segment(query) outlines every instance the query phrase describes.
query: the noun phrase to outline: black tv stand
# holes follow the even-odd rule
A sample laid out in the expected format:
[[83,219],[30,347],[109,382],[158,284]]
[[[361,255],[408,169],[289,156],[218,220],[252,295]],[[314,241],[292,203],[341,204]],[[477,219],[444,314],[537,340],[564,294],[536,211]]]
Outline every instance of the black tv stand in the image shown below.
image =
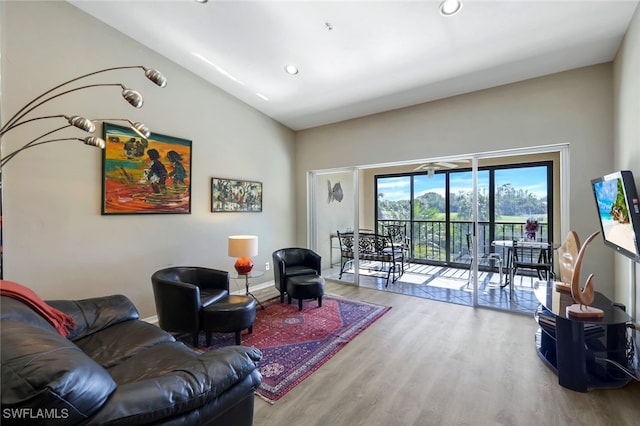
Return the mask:
[[536,344],[539,357],[557,374],[560,386],[584,393],[591,389],[616,388],[626,385],[632,378],[619,366],[631,370],[627,354],[627,323],[632,320],[619,305],[612,302],[602,294],[597,292],[592,306],[602,309],[604,313],[604,318],[580,319],[567,316],[566,307],[574,303],[571,294],[555,290],[553,282],[538,282],[535,287],[536,297],[541,304],[536,313],[536,319],[539,325],[536,335]]

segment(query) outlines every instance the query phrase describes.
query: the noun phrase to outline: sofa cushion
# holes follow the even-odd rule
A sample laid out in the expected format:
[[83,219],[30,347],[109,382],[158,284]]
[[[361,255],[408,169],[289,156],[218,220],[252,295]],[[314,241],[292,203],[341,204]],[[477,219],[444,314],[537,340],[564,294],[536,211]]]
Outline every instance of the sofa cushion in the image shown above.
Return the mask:
[[62,336],[67,337],[71,329],[75,327],[75,322],[73,318],[67,314],[53,307],[40,298],[33,290],[18,283],[11,281],[0,279],[0,295],[13,298],[23,303],[39,315],[46,319]]
[[57,333],[53,327],[49,329],[35,325],[10,319],[3,319],[1,327],[2,393],[2,409],[34,409],[46,407],[56,413],[70,424],[86,419],[101,407],[116,388],[116,384],[107,371],[91,359],[70,341]]
[[0,319],[4,321],[10,319],[27,324],[29,324],[49,330],[55,331],[55,329],[47,320],[25,304],[16,299],[6,296],[0,296]]
[[[118,423],[117,419],[126,419],[126,424],[141,424],[154,423],[161,419],[180,414],[188,413],[206,404],[212,404],[220,411],[227,410],[236,403],[240,395],[251,394],[260,385],[261,377],[256,366],[262,355],[258,349],[241,346],[232,346],[205,353],[198,352],[178,342],[168,342],[153,346],[109,370],[112,376],[118,383],[118,388],[90,424],[103,424],[108,418],[110,422]],[[230,400],[227,396],[228,393],[234,395]]]
[[149,323],[139,320],[133,320],[120,323],[91,334],[74,342],[81,349],[90,357],[103,367],[108,369],[124,362],[140,352],[160,343],[176,341],[174,337],[165,331]]
[[67,337],[73,341],[84,337],[119,323],[139,318],[139,313],[131,301],[125,295],[111,295],[108,296],[78,300],[55,300],[47,301],[46,303],[59,310],[71,316],[77,324]]

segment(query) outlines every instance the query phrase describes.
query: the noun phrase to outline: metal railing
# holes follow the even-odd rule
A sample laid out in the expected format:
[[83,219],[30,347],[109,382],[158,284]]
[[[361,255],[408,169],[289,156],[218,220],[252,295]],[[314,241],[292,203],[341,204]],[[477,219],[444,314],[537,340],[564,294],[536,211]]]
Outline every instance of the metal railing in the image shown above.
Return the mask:
[[[470,259],[467,241],[467,234],[473,232],[473,223],[469,221],[418,220],[378,220],[378,232],[383,233],[385,225],[392,224],[406,224],[408,236],[411,242],[409,252],[409,258],[411,262],[439,265],[464,266],[470,265]],[[504,260],[507,255],[505,247],[493,247],[491,244],[493,240],[521,240],[525,233],[525,224],[509,222],[479,222],[478,233],[478,250],[480,254],[495,252],[501,255]],[[540,223],[536,240],[548,242],[548,223]],[[492,270],[497,270],[497,266],[485,265],[480,265],[483,269]]]

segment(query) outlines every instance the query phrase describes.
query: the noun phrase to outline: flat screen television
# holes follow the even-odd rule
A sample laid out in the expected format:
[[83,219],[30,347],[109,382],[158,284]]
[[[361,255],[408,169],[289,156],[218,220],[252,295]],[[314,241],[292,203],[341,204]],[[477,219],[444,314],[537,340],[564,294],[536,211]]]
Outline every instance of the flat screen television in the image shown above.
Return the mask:
[[631,171],[623,170],[590,180],[595,198],[602,235],[606,245],[612,247],[620,253],[640,263],[640,210],[637,192],[633,175]]

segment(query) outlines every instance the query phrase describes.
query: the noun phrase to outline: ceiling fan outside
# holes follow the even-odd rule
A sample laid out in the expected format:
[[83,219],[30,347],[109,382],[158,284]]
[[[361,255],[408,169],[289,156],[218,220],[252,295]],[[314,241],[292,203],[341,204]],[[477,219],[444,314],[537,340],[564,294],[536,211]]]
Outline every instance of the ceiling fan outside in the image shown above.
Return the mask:
[[445,169],[453,169],[459,167],[459,166],[468,164],[470,160],[457,160],[453,161],[440,161],[424,163],[413,169],[413,171],[417,171],[426,170],[429,177],[433,176],[436,170]]

